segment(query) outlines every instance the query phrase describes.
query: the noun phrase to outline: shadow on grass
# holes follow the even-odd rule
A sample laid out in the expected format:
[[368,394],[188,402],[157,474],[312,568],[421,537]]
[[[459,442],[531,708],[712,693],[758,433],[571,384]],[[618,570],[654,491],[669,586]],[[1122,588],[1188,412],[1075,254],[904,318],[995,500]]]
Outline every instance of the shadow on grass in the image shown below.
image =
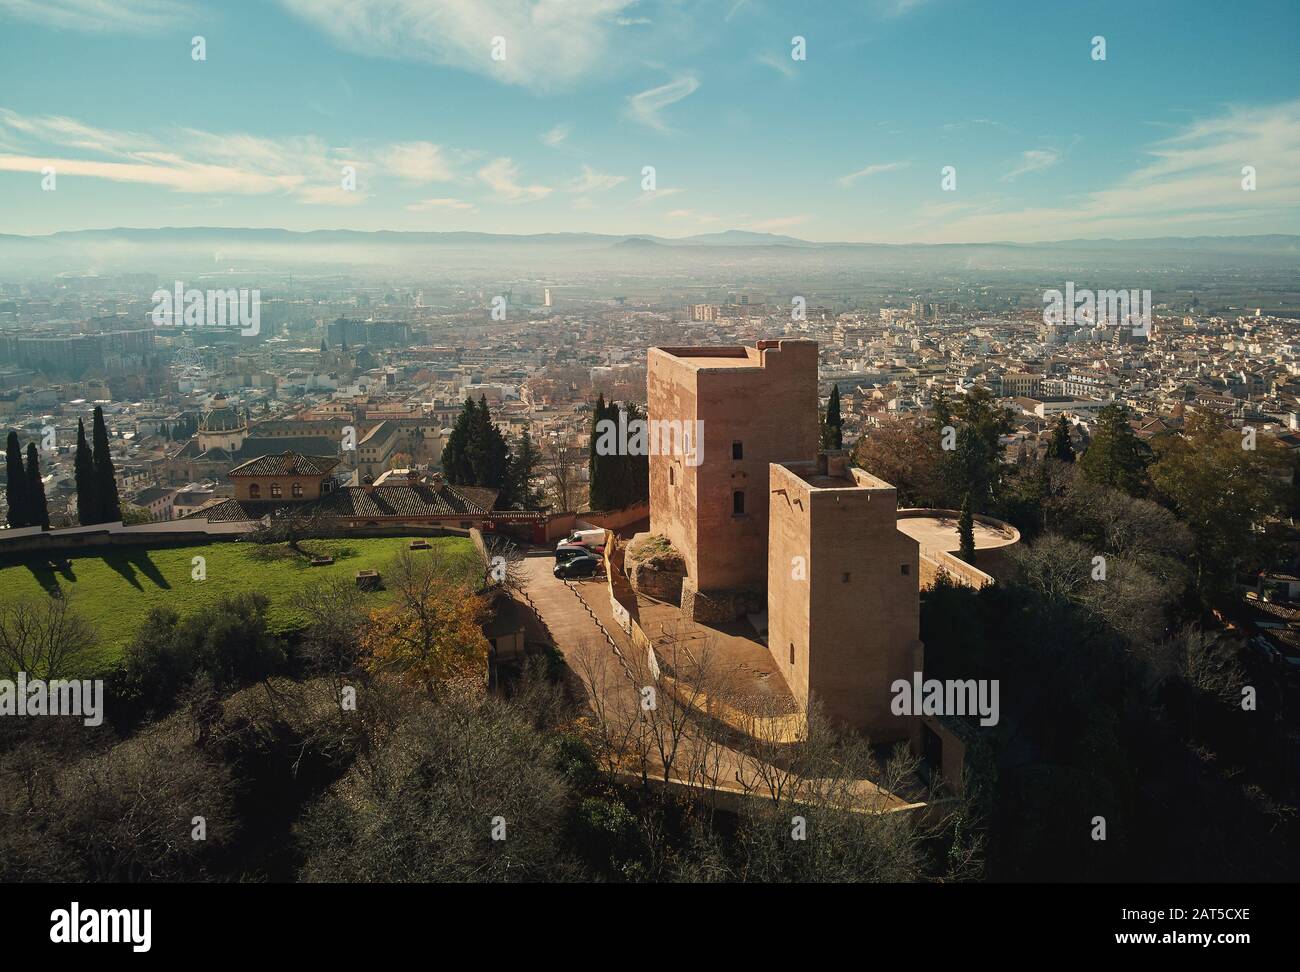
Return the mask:
[[152,561],[147,550],[140,548],[123,548],[112,555],[103,557],[105,564],[118,573],[129,583],[138,590],[143,590],[143,586],[137,578],[137,572],[145,577],[157,587],[161,589],[170,589],[171,585]]
[[62,588],[59,582],[60,577],[70,583],[75,583],[77,579],[71,561],[65,560],[29,561],[24,564],[47,595],[58,598],[63,596]]

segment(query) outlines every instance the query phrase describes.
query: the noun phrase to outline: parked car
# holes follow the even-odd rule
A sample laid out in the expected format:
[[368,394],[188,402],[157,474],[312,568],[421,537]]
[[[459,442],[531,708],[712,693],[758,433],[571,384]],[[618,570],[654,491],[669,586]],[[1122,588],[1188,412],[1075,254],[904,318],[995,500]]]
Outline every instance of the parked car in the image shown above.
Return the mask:
[[565,561],[556,563],[553,573],[557,578],[586,577],[593,576],[598,573],[602,566],[602,561],[596,557],[585,555],[573,557]]
[[575,544],[561,543],[555,548],[554,552],[556,563],[566,561],[578,556],[590,557],[594,554],[592,548]]
[[574,534],[559,542],[556,549],[574,547],[599,554],[604,552],[604,534],[601,530],[599,537],[575,538]]

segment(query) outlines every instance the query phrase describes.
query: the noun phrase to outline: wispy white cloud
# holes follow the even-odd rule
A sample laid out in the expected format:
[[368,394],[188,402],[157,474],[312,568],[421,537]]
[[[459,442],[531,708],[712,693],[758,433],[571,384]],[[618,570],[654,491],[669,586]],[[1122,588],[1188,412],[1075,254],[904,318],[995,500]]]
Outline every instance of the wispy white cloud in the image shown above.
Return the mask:
[[179,0],[0,0],[0,11],[22,20],[56,28],[98,33],[150,33],[165,29],[194,18],[195,7]]
[[519,170],[509,157],[498,157],[479,170],[478,178],[491,189],[499,201],[510,202],[530,202],[545,198],[552,190],[548,187],[541,185],[524,185],[519,180]]
[[418,201],[405,207],[408,211],[419,212],[442,210],[465,212],[478,212],[477,206],[467,201],[455,198],[431,198]]
[[[211,132],[194,128],[171,128],[150,134],[97,128],[64,116],[30,116],[0,108],[0,170],[37,172],[50,165],[60,175],[157,186],[179,192],[198,194],[286,194],[305,204],[354,205],[367,198],[363,179],[367,172],[387,172],[406,182],[439,181],[452,177],[442,149],[430,143],[400,143],[357,148],[333,145],[315,136],[262,137],[239,132]],[[359,185],[351,191],[343,188],[345,165],[355,169]]]
[[927,4],[930,0],[872,0],[871,9],[876,15],[888,19],[902,17]]
[[653,191],[640,191],[633,200],[634,204],[641,205],[647,204],[663,200],[687,191],[682,187],[660,187]]
[[450,181],[454,178],[453,171],[440,146],[426,141],[395,144],[381,154],[380,161],[389,172],[408,182],[419,183]]
[[911,163],[907,161],[897,161],[886,163],[874,164],[841,177],[835,181],[843,188],[848,188],[861,179],[887,172],[894,171],[908,167]]
[[570,126],[563,124],[558,124],[539,137],[541,142],[550,147],[558,147],[566,141],[571,131]]
[[689,221],[701,224],[713,224],[721,221],[721,217],[715,214],[703,212],[688,208],[672,210],[665,214],[668,219]]
[[639,93],[628,98],[628,112],[631,118],[648,127],[661,132],[669,132],[670,128],[664,120],[661,114],[664,109],[694,93],[700,86],[700,82],[694,75],[685,74],[666,84]]
[[577,193],[587,193],[608,190],[625,181],[627,177],[598,172],[588,165],[583,165],[581,175],[570,182],[566,187],[567,191]]
[[[330,36],[341,46],[358,53],[446,65],[537,90],[560,89],[593,72],[604,60],[618,26],[616,17],[636,0],[279,0],[285,8]],[[505,38],[505,59],[492,59],[492,38]]]
[[769,52],[758,55],[757,62],[775,70],[788,79],[793,79],[798,75],[794,67],[794,63],[789,56],[784,56]]
[[1016,167],[1001,177],[1002,181],[1011,181],[1022,175],[1048,168],[1058,163],[1062,157],[1061,153],[1053,149],[1035,149],[1024,151]]
[[[1146,147],[1144,163],[1113,185],[1055,205],[1009,208],[1006,199],[941,224],[932,235],[952,240],[1018,239],[1028,241],[1074,237],[1153,235],[1181,232],[1290,232],[1300,217],[1300,169],[1294,163],[1300,156],[1300,99],[1273,105],[1229,108],[1219,115],[1187,123],[1174,134]],[[1253,166],[1257,174],[1257,190],[1242,189],[1242,167]]]

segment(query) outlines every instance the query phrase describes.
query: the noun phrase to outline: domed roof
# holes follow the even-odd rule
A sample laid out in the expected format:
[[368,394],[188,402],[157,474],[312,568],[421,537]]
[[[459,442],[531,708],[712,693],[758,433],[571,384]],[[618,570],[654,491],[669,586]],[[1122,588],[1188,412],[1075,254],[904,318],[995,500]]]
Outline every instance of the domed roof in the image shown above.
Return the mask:
[[235,408],[229,405],[228,401],[224,395],[218,394],[213,398],[210,408],[201,415],[198,428],[199,432],[214,433],[233,432],[245,429],[245,423],[243,418]]

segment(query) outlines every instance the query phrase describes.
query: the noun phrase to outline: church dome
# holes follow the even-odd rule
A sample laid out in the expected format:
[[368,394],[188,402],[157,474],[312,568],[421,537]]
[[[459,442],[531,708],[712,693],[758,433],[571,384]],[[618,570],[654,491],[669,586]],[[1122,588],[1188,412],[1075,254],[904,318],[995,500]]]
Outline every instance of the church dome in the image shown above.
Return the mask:
[[206,433],[220,433],[241,431],[245,429],[245,422],[237,409],[231,406],[224,395],[218,394],[213,398],[209,409],[202,414],[199,422],[198,431]]

